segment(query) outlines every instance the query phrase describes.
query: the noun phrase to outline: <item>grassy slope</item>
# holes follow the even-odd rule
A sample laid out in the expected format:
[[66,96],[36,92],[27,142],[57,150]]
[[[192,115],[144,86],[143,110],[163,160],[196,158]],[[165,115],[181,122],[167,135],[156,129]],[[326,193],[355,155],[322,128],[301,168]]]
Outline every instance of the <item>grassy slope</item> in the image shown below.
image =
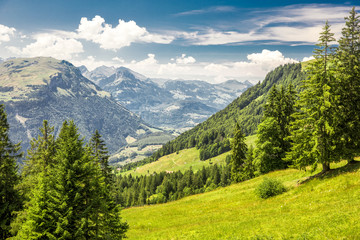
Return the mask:
[[[225,162],[226,156],[230,153],[228,152],[220,155],[205,161],[200,161],[199,155],[199,151],[195,147],[190,149],[186,149],[179,151],[179,154],[174,153],[160,158],[159,160],[142,166],[132,170],[126,172],[123,174],[131,174],[134,176],[148,174],[152,174],[153,172],[172,171],[177,171],[179,170],[183,172],[191,167],[194,172],[200,169],[204,166],[208,166],[211,164],[221,164]],[[257,135],[247,136],[245,141],[248,146],[252,145],[254,146]]]
[[[164,204],[126,209],[122,211],[122,216],[131,225],[128,233],[129,239],[360,239],[360,186],[360,163],[340,168],[323,178],[312,180],[299,186],[296,184],[298,180],[308,176],[308,173],[292,169],[274,172],[239,184],[235,184],[225,188],[220,188],[214,191],[185,198],[177,201]],[[255,195],[254,190],[264,177],[270,177],[280,179],[290,189],[285,194],[265,200],[260,199]],[[339,166],[344,165],[344,162],[336,165]]]
[[123,174],[132,174],[132,176],[151,174],[154,172],[171,171],[177,171],[179,170],[183,172],[191,167],[194,172],[200,169],[204,166],[208,166],[213,163],[222,164],[224,161],[225,163],[226,155],[230,153],[225,153],[211,159],[204,161],[200,161],[199,156],[199,151],[195,147],[190,149],[181,150],[178,155],[175,153],[162,157],[157,161],[150,163],[129,171],[128,171]]

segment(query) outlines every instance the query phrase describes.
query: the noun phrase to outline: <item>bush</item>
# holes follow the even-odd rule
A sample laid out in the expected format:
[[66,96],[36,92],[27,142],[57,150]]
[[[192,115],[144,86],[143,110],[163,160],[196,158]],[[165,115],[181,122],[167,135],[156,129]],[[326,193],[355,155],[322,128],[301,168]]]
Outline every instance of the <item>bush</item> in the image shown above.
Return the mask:
[[256,194],[261,198],[266,199],[280,194],[286,191],[286,189],[283,184],[279,181],[275,179],[268,178],[264,178],[263,182],[256,188]]

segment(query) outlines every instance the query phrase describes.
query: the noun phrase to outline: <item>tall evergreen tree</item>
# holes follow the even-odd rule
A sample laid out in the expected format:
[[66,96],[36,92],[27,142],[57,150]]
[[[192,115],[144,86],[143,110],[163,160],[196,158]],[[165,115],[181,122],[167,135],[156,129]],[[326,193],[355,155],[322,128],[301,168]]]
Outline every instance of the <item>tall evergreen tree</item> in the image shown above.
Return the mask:
[[336,56],[338,85],[336,87],[339,97],[337,103],[338,107],[337,111],[338,121],[338,127],[340,128],[342,143],[342,157],[350,161],[354,161],[355,156],[360,153],[360,103],[360,24],[360,18],[355,9],[355,7],[353,7],[348,17],[345,17],[346,25],[342,30],[342,36],[339,41],[339,46]]
[[9,125],[7,121],[7,117],[4,105],[1,104],[0,107],[0,239],[5,239],[10,236],[10,224],[14,216],[14,211],[20,210],[21,204],[19,194],[15,187],[19,181],[19,177],[17,171],[16,160],[22,155],[19,152],[20,148],[20,144],[13,144],[9,137]]
[[12,230],[14,234],[17,234],[17,239],[37,239],[46,236],[46,233],[50,234],[50,228],[55,228],[50,220],[52,218],[49,205],[51,205],[49,192],[51,191],[49,171],[54,167],[55,163],[54,158],[56,149],[55,148],[55,138],[53,134],[53,127],[49,126],[47,121],[44,119],[42,128],[40,128],[40,134],[37,139],[32,139],[31,143],[31,147],[28,151],[27,159],[22,171],[22,180],[19,186],[25,199],[24,210],[18,213],[16,220],[12,225]]
[[337,145],[338,141],[335,127],[336,121],[333,113],[335,109],[334,99],[336,98],[334,88],[334,68],[331,62],[333,59],[333,51],[331,46],[331,42],[335,41],[333,34],[330,30],[330,26],[327,21],[321,33],[317,47],[318,47],[314,52],[315,61],[309,64],[308,75],[308,79],[304,81],[303,86],[304,90],[300,93],[300,97],[296,104],[299,110],[293,116],[295,120],[292,124],[291,129],[293,145],[291,152],[287,155],[287,159],[293,161],[295,165],[301,168],[312,165],[314,170],[319,162],[323,165],[323,172],[330,170],[330,162],[339,160]]
[[37,183],[38,179],[38,175],[42,172],[48,171],[49,167],[53,167],[55,163],[54,160],[56,148],[55,147],[55,138],[53,134],[54,128],[50,126],[46,120],[43,121],[43,126],[40,130],[40,134],[37,139],[32,139],[30,143],[31,146],[29,150],[28,149],[27,159],[21,172],[22,180],[20,187],[23,193],[26,196],[27,200],[33,189]]
[[256,161],[258,170],[260,173],[264,173],[278,169],[282,169],[287,166],[284,160],[285,154],[290,150],[291,144],[288,138],[290,134],[290,129],[291,115],[294,111],[295,95],[296,94],[291,85],[290,84],[287,90],[282,85],[279,90],[274,84],[270,91],[268,99],[264,107],[264,116],[263,121],[259,124],[257,133],[258,139],[256,143],[257,147],[256,151]]
[[108,161],[109,159],[108,151],[103,139],[102,139],[100,134],[97,129],[90,140],[90,144],[91,153],[92,155],[99,164],[101,168],[103,175],[104,176],[107,183],[110,183],[112,177],[111,172],[112,170],[110,166]]
[[54,160],[58,162],[52,173],[53,179],[52,178],[53,189],[51,198],[55,201],[56,205],[52,211],[56,216],[56,229],[54,233],[55,237],[59,239],[89,239],[95,235],[91,230],[91,215],[96,209],[98,198],[93,195],[94,183],[95,179],[93,178],[95,170],[93,166],[92,160],[88,153],[83,146],[83,142],[78,133],[75,125],[72,121],[68,123],[65,121],[60,132],[57,142],[57,151]]
[[247,146],[245,142],[245,137],[243,133],[241,131],[240,127],[238,123],[237,122],[234,131],[234,138],[231,144],[232,150],[232,157],[230,162],[231,168],[231,178],[233,182],[239,182],[243,180],[243,175],[242,173],[244,161],[246,158]]
[[94,231],[94,239],[119,239],[123,238],[128,227],[127,223],[121,222],[120,212],[120,208],[116,205],[115,198],[111,195],[113,180],[111,169],[108,162],[109,157],[106,146],[98,131],[96,130],[90,141],[89,146],[90,154],[92,157],[95,170],[93,176],[94,183],[93,194],[98,198],[97,205],[98,209],[93,213],[91,217],[93,224],[92,228]]

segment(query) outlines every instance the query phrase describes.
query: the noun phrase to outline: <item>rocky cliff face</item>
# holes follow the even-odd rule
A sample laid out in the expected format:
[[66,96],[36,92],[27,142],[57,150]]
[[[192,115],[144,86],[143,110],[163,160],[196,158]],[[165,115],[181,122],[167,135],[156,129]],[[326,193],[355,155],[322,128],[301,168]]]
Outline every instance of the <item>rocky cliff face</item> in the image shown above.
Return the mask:
[[57,135],[64,120],[74,120],[82,136],[88,140],[97,128],[102,135],[110,152],[114,152],[127,143],[127,139],[137,139],[155,131],[160,131],[150,127],[135,114],[128,110],[112,98],[110,93],[105,91],[83,76],[78,68],[74,67],[71,63],[50,58],[32,58],[28,59],[14,59],[0,63],[0,103],[4,103],[7,112],[11,139],[15,142],[22,141],[23,151],[29,146],[30,139],[37,136],[43,120],[46,119],[55,129]]

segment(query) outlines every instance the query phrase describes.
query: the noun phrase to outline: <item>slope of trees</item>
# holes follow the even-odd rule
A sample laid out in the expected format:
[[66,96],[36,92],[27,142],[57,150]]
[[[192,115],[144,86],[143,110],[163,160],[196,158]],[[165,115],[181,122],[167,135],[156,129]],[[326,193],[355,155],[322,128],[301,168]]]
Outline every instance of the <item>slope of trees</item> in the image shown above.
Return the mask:
[[[263,108],[270,90],[274,84],[282,85],[286,87],[290,84],[297,87],[303,79],[307,76],[303,71],[300,63],[294,64],[288,64],[278,67],[269,73],[267,75],[263,81],[246,90],[246,91],[224,109],[218,112],[202,123],[196,126],[192,129],[183,133],[175,139],[169,142],[151,156],[141,161],[125,165],[122,169],[126,171],[157,160],[161,157],[183,149],[190,148],[196,146],[203,150],[203,158],[207,153],[216,152],[215,148],[225,148],[229,150],[228,144],[223,141],[228,141],[228,138],[233,136],[233,130],[236,122],[238,122],[244,135],[248,135],[255,134],[257,127],[263,116]],[[207,144],[204,140],[213,138],[215,136],[223,136],[214,142],[209,141]],[[207,154],[212,157],[216,154]]]
[[124,207],[137,206],[147,204],[152,204],[163,203],[176,200],[191,195],[201,193],[213,190],[218,187],[223,187],[228,185],[231,183],[230,176],[230,170],[231,168],[229,164],[220,166],[216,164],[208,167],[204,167],[200,170],[194,173],[191,168],[183,173],[179,171],[172,173],[161,172],[159,173],[154,172],[153,174],[134,177],[131,174],[126,176],[120,175],[116,177],[113,191],[115,195],[116,202]]

